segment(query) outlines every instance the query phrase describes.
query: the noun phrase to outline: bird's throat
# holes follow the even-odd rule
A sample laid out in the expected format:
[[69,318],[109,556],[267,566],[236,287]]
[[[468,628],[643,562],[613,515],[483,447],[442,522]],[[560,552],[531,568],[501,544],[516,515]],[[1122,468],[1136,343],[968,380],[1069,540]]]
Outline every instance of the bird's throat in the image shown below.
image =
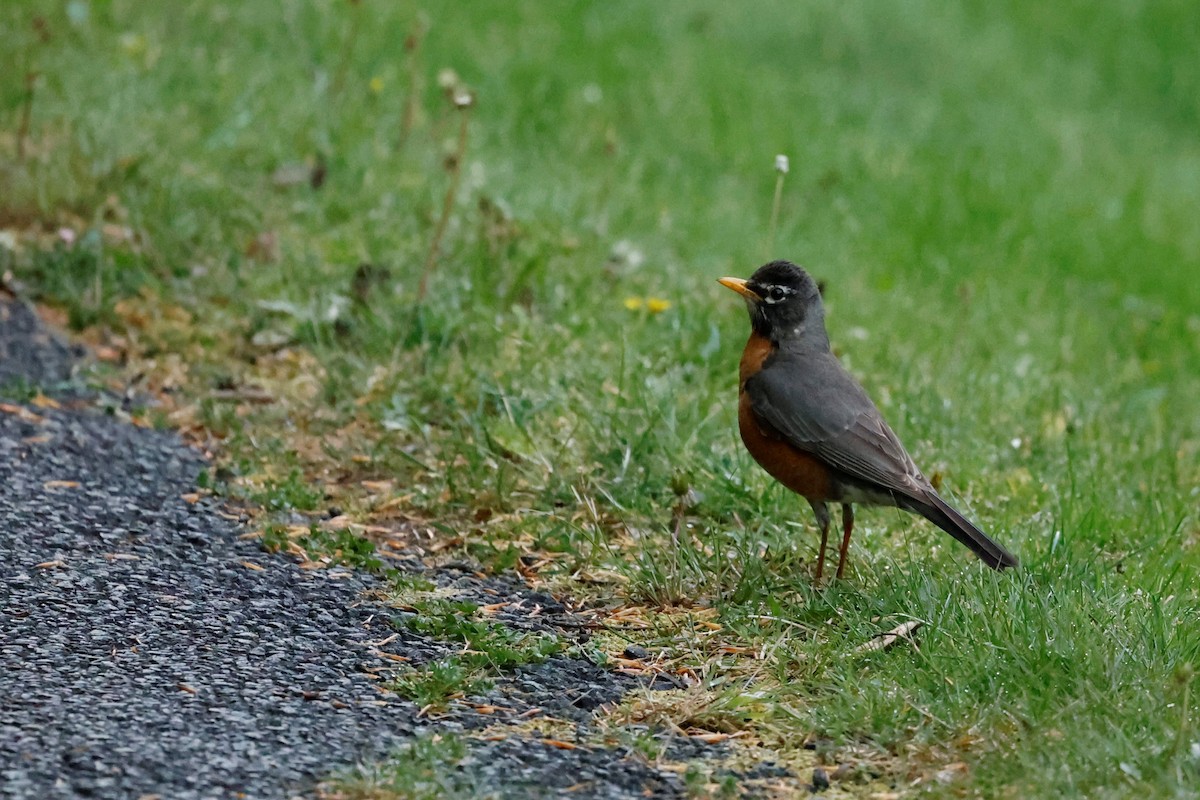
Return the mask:
[[751,334],[744,350],[739,366],[739,388],[744,387],[745,381],[760,370],[764,362],[775,349],[771,339],[755,330]]

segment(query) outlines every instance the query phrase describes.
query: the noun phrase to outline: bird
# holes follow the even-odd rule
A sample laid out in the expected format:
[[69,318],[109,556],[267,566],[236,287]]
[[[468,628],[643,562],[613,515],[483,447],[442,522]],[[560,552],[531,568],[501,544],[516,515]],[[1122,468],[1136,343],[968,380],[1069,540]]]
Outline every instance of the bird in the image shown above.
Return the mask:
[[843,578],[854,521],[853,505],[892,506],[921,515],[971,549],[987,565],[998,570],[1020,566],[1017,558],[944,500],[918,468],[859,382],[848,372],[831,350],[819,286],[804,269],[789,261],[779,260],[764,264],[747,279],[724,277],[717,282],[743,296],[749,313],[752,329],[739,364],[738,428],[746,449],[767,473],[811,504],[821,536],[815,579],[822,581],[830,524],[829,503],[840,503],[843,533],[836,578]]

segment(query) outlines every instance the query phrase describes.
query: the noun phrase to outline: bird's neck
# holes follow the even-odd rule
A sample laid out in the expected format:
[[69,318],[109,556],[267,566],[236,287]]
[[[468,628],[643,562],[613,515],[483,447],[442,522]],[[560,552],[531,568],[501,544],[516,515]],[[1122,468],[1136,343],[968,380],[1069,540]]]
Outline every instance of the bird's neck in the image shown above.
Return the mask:
[[773,348],[796,352],[830,352],[830,344],[824,322],[824,316],[820,308],[816,307],[803,317],[785,322],[767,317],[761,310],[750,315],[753,334],[769,341]]
[[826,353],[831,351],[831,346],[826,330],[822,324],[807,323],[791,330],[777,331],[770,338],[775,348],[790,352],[809,352]]
[[739,391],[743,391],[747,380],[763,368],[767,360],[777,353],[809,353],[826,354],[831,353],[830,343],[822,328],[820,337],[789,337],[777,342],[753,329],[744,349],[739,366]]
[[794,321],[789,324],[782,324],[777,321],[773,323],[766,323],[764,319],[761,325],[754,326],[755,332],[770,341],[773,348],[789,352],[830,352],[830,344],[824,323],[823,316],[818,313],[811,313],[802,319]]

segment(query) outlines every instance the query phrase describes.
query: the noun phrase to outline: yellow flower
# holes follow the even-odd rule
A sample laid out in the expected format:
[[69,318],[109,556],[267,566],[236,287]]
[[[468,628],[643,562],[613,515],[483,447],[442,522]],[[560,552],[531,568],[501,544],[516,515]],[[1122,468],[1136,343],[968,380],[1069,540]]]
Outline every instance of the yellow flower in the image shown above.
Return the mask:
[[373,76],[369,82],[369,89],[371,93],[377,95],[381,93],[384,87],[384,81],[382,77],[378,76]]
[[671,301],[662,298],[654,297],[648,297],[630,296],[624,299],[623,303],[626,309],[633,311],[644,309],[653,314],[658,314],[670,308],[672,304]]

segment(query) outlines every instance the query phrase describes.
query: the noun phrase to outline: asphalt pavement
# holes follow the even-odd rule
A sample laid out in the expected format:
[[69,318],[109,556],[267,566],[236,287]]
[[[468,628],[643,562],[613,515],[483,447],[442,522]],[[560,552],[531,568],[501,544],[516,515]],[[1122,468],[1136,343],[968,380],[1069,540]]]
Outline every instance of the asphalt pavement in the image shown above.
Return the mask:
[[[265,553],[218,498],[195,496],[197,477],[207,463],[174,433],[138,427],[119,414],[119,400],[85,386],[77,374],[83,351],[43,325],[30,306],[0,291],[0,798],[284,798],[313,796],[318,782],[340,768],[377,759],[423,733],[462,733],[470,753],[456,769],[486,797],[663,798],[685,795],[678,773],[657,768],[629,749],[584,746],[561,750],[521,732],[489,741],[469,734],[506,720],[465,709],[434,719],[381,686],[380,676],[397,663],[380,652],[421,664],[454,648],[389,623],[396,610],[369,599],[372,577],[340,569],[303,570],[288,556]],[[596,709],[643,684],[576,658],[560,656],[505,676],[488,697],[501,698],[513,721],[546,712],[587,728]],[[507,597],[520,609],[533,593],[517,581],[497,579],[488,584],[488,597]],[[434,576],[439,584],[478,593],[481,581],[468,571],[449,570]],[[555,601],[541,597],[539,612]]]

